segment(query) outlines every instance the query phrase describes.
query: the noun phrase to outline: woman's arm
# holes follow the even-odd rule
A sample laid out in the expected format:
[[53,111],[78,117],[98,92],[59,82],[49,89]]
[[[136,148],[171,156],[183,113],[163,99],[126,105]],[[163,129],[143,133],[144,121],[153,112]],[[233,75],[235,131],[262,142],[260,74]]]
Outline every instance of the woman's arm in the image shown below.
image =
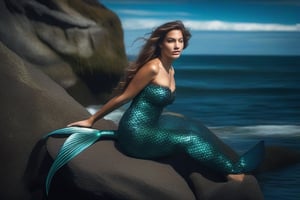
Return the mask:
[[145,87],[155,78],[159,71],[159,67],[158,66],[151,63],[148,63],[139,70],[129,84],[122,94],[119,95],[115,97],[110,100],[98,111],[93,115],[87,119],[69,124],[68,126],[75,126],[92,127],[95,122],[119,107],[124,104],[128,102],[132,99]]

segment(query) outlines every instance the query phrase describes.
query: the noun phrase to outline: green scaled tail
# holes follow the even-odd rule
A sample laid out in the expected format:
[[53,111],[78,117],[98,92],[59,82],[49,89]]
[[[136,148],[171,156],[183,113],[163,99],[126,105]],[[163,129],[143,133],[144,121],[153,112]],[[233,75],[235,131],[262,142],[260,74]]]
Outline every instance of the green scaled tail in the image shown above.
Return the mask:
[[110,131],[104,131],[90,128],[80,127],[69,127],[65,128],[59,129],[49,133],[44,138],[55,135],[70,135],[64,143],[60,149],[49,171],[46,181],[46,194],[48,195],[51,182],[54,175],[61,167],[80,153],[100,139],[100,137],[103,138],[116,139],[116,132],[112,130]]

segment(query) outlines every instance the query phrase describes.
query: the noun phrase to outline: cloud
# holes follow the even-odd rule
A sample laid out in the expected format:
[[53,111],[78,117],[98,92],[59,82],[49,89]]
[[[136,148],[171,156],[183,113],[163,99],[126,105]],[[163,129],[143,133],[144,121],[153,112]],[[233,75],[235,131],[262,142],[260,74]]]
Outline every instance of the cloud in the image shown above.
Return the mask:
[[[189,28],[194,31],[281,31],[296,32],[300,32],[300,24],[295,24],[291,25],[271,23],[254,23],[232,22],[228,22],[216,20],[208,21],[187,20],[183,20],[184,24]],[[152,19],[141,19],[129,18],[127,19],[123,19],[122,23],[125,30],[134,30],[151,29],[156,27],[170,20]]]
[[273,1],[267,0],[245,0],[242,2],[247,3],[253,4],[270,5],[281,5],[285,6],[283,5],[294,6],[300,6],[300,4],[299,0],[271,0]]
[[300,24],[291,25],[267,23],[250,23],[232,22],[216,21],[218,20],[208,21],[196,21],[190,20],[192,21],[187,21],[185,22],[186,26],[187,26],[194,30],[199,30],[220,31],[300,31]]
[[117,4],[128,5],[132,4],[147,5],[153,5],[155,3],[165,3],[170,4],[170,3],[174,4],[174,3],[178,4],[193,3],[198,3],[202,1],[205,2],[208,0],[184,0],[186,1],[180,0],[161,0],[157,1],[153,0],[119,0],[101,0],[98,2],[102,3],[107,4],[105,3],[113,4]]
[[[173,1],[167,0],[159,0],[159,2],[158,2],[151,0],[104,0],[100,0],[101,3],[107,4],[107,3],[111,4],[115,4],[128,5],[132,4],[147,5],[155,3],[170,3],[170,1],[173,5],[174,3],[179,4],[184,4],[188,3],[190,4],[209,3],[215,4],[224,2],[221,0],[185,0],[187,1],[180,0],[171,0]],[[242,3],[253,4],[272,5],[285,5],[300,6],[300,4],[299,0],[251,0],[242,0],[244,1],[238,0],[227,0],[226,3]]]
[[[157,11],[142,10],[128,9],[120,9],[115,11],[117,12],[117,13],[126,15],[131,16],[163,16],[169,16],[170,14],[168,12],[162,11],[161,12]],[[174,15],[179,16],[188,16],[191,14],[187,12],[175,12]]]

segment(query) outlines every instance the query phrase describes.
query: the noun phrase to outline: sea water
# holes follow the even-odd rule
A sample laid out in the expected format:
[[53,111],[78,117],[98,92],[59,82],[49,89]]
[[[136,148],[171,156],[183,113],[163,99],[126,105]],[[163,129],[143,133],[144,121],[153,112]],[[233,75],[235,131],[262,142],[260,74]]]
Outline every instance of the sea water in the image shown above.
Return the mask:
[[[215,56],[193,55],[184,55],[174,62],[176,85],[176,101],[166,109],[169,111],[180,113],[190,118],[197,120],[206,125],[222,139],[238,152],[243,152],[260,140],[264,140],[267,145],[272,145],[283,146],[300,151],[300,56]],[[261,174],[257,176],[266,200],[300,200],[300,163],[286,168]],[[117,123],[127,105],[107,116]],[[92,112],[96,109],[90,106],[89,110]],[[129,59],[133,59],[132,55]]]
[[[259,140],[264,140],[267,145],[285,146],[294,149],[300,150],[300,56],[203,56],[192,55],[188,56],[183,56],[174,63],[177,90],[176,102],[167,109],[178,112],[190,117],[197,119],[208,126],[222,139],[236,150],[241,153],[249,148]],[[300,164],[283,169],[274,171],[258,175],[258,179],[266,200],[295,200],[300,199]]]

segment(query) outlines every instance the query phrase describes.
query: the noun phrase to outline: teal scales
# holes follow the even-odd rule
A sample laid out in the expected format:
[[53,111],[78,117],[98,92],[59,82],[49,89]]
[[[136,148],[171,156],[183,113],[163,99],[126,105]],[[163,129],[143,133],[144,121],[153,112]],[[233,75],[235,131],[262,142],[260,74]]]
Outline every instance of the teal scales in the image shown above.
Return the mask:
[[264,154],[264,146],[263,142],[257,143],[254,147],[238,158],[234,156],[233,150],[206,127],[199,122],[195,122],[180,115],[164,113],[164,108],[175,100],[175,92],[166,87],[153,84],[149,84],[133,99],[130,106],[126,111],[120,120],[118,130],[114,131],[79,127],[69,127],[56,130],[45,136],[47,137],[58,134],[70,134],[58,154],[49,171],[46,183],[46,191],[48,195],[51,180],[57,170],[78,154],[101,138],[110,138],[116,140],[117,144],[121,151],[129,156],[144,159],[152,159],[166,156],[180,152],[184,152],[201,165],[206,166],[219,172],[225,174],[233,174],[251,172],[259,165],[263,158]]

